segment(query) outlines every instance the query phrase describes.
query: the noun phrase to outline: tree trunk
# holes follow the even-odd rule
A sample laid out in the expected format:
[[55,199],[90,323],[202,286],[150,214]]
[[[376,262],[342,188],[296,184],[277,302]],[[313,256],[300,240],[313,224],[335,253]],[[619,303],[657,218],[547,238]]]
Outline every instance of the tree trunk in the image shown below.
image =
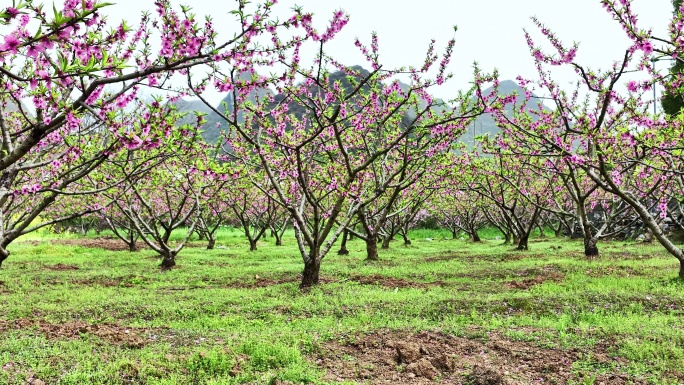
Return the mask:
[[276,240],[275,245],[278,246],[282,246],[282,237],[276,233],[275,238],[276,236]]
[[167,254],[163,254],[162,256],[163,258],[160,267],[164,270],[170,269],[176,265],[175,259],[175,255],[176,256],[174,252],[168,252]]
[[513,235],[513,244],[516,245],[520,245],[521,239],[521,237],[517,235]]
[[538,225],[538,228],[540,233],[539,237],[542,238],[546,238],[546,233],[545,235],[544,229],[542,225]]
[[473,230],[472,235],[473,242],[481,242],[481,238],[480,238],[477,230]]
[[349,252],[346,246],[348,237],[348,232],[345,230],[342,237],[341,244],[340,248],[337,254],[340,255],[349,255]]
[[523,235],[519,237],[518,243],[517,250],[522,250],[520,251],[528,250],[528,244],[529,234],[523,234]]
[[590,239],[585,238],[584,240],[585,256],[588,257],[595,257],[599,256],[599,251],[597,245],[597,238],[595,237],[588,238]]
[[316,258],[312,258],[307,264],[306,262],[302,275],[302,280],[300,285],[300,289],[307,289],[319,283],[320,261]]
[[654,239],[654,236],[652,231],[648,228],[644,235],[644,243],[652,243]]
[[126,243],[127,243],[129,248],[129,252],[137,252],[139,249],[137,245],[137,238],[136,233],[132,230],[134,229],[130,229],[128,233],[128,239]]
[[215,238],[211,237],[209,237],[208,242],[206,249],[209,250],[213,250],[215,246],[216,241]]
[[411,245],[411,241],[408,236],[409,235],[402,234],[402,236],[404,240],[404,246],[408,246]]
[[0,248],[0,266],[1,268],[3,261],[7,259],[10,254],[10,252],[6,249],[6,245],[1,247]]
[[255,240],[251,240],[251,239],[249,240],[250,246],[250,251],[257,251],[257,241]]
[[367,234],[366,247],[367,252],[367,256],[366,260],[376,261],[380,259],[379,258],[377,246],[377,236],[374,234]]
[[453,240],[457,239],[457,235],[458,235],[456,230],[452,230],[451,233],[452,231],[452,240]]
[[511,243],[511,234],[509,232],[505,232],[507,233],[504,233],[504,245],[512,244]]
[[684,259],[683,259],[678,262],[680,262],[679,277],[682,280],[684,280]]
[[382,240],[381,249],[383,249],[385,250],[390,248],[390,241],[391,241],[393,237],[391,236],[387,236]]

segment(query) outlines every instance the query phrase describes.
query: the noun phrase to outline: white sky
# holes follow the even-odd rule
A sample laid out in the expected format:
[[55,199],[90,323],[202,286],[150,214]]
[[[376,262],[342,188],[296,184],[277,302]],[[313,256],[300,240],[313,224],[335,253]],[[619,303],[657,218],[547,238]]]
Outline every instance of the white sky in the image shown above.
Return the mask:
[[[406,65],[420,66],[430,40],[436,39],[439,53],[454,34],[452,25],[458,25],[454,55],[449,69],[456,77],[441,89],[434,92],[436,97],[452,99],[459,89],[467,88],[472,78],[472,64],[476,60],[487,73],[497,67],[500,72],[500,80],[513,79],[519,75],[530,78],[535,78],[535,70],[524,38],[523,27],[532,32],[538,43],[545,42],[529,17],[536,16],[566,43],[579,42],[580,46],[576,61],[595,68],[605,68],[624,55],[628,40],[620,27],[601,6],[599,0],[424,0],[420,1],[398,0],[280,0],[276,7],[278,15],[282,20],[291,14],[291,7],[296,4],[315,14],[314,23],[321,31],[335,9],[344,9],[350,16],[350,22],[328,47],[328,52],[342,62],[349,65],[365,63],[353,43],[355,36],[369,43],[371,31],[376,31],[379,36],[381,62],[387,67]],[[642,28],[653,28],[654,34],[664,37],[672,9],[670,0],[632,0],[633,6],[640,18],[639,23]],[[198,15],[210,14],[219,33],[231,33],[235,25],[235,17],[227,13],[234,7],[235,1],[186,0],[179,3],[190,5]],[[152,0],[113,0],[116,4],[104,10],[111,23],[123,19],[135,24],[141,11],[154,9]],[[561,82],[575,81],[571,72],[558,72],[557,79]],[[211,91],[207,96],[215,104],[223,97]],[[663,71],[669,65],[664,62],[658,65]]]

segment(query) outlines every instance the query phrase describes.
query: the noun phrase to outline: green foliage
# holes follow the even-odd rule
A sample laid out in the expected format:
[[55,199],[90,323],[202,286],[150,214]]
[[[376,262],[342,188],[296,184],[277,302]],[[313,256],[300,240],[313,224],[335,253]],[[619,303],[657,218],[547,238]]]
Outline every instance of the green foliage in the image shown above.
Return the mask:
[[[675,89],[675,90],[664,92],[661,100],[661,104],[664,112],[669,115],[677,115],[684,107],[684,90],[680,89]],[[684,62],[676,61],[674,65],[670,69],[670,74],[680,74],[684,73]]]
[[[664,112],[669,115],[677,115],[684,107],[684,90],[680,89],[675,89],[675,90],[663,92],[661,103]],[[670,74],[680,74],[684,73],[684,63],[676,60],[670,69]],[[673,13],[677,14],[682,4],[682,0],[672,0],[673,9]]]

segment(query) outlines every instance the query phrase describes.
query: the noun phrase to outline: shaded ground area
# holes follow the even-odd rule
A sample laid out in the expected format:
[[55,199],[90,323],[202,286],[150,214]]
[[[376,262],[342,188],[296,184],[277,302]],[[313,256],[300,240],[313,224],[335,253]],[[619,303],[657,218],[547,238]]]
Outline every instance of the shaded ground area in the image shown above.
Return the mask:
[[71,279],[69,283],[90,286],[95,285],[105,287],[127,287],[129,288],[146,283],[150,280],[146,277],[135,275],[128,275],[124,276],[114,277],[99,276],[81,279]]
[[[55,244],[93,248],[98,248],[111,251],[129,251],[128,245],[116,237],[111,237],[107,236],[105,237],[73,239],[54,239],[49,242]],[[193,241],[184,243],[186,247],[206,247],[207,243],[206,241]],[[137,248],[140,250],[147,249],[147,245],[142,241],[137,241]]]
[[440,286],[444,286],[443,282],[424,283],[406,280],[406,279],[384,276],[377,274],[373,274],[369,275],[355,275],[350,277],[350,280],[363,284],[383,286],[389,288],[426,288]]
[[[100,237],[98,238],[62,239],[53,239],[49,242],[53,244],[84,247],[91,248],[98,248],[111,251],[127,251],[129,250],[127,245],[119,239],[114,237]],[[138,242],[138,248],[143,250],[147,246],[142,242]],[[27,241],[26,244],[37,245],[42,241]]]
[[43,320],[35,319],[17,319],[8,321],[4,320],[0,320],[0,332],[27,329],[35,329],[42,333],[49,339],[79,338],[82,334],[90,334],[111,343],[128,347],[139,348],[154,340],[143,336],[148,333],[153,329],[123,327],[118,325],[106,323],[100,324],[90,324],[80,321],[74,321],[57,324],[53,324]]
[[539,269],[526,269],[517,271],[515,275],[519,277],[526,277],[521,280],[517,280],[505,283],[504,286],[510,289],[526,290],[535,285],[541,284],[547,281],[559,283],[564,279],[565,275],[559,272],[559,270],[556,266],[550,265]]
[[47,269],[55,271],[64,271],[75,270],[79,270],[78,266],[73,265],[58,263],[59,264],[48,266],[46,266]]
[[595,384],[642,384],[646,381],[630,377],[623,371],[627,363],[624,359],[611,357],[606,346],[598,347],[592,352],[543,348],[529,342],[510,340],[497,333],[491,333],[485,341],[450,336],[437,332],[422,332],[417,334],[381,330],[368,335],[360,335],[347,342],[326,342],[319,347],[317,363],[327,371],[325,379],[335,381],[346,380],[368,382],[372,384],[431,384],[435,382],[455,384],[492,385],[518,385],[534,383],[555,384],[565,384],[572,380],[579,381],[584,379],[583,375],[573,370],[573,364],[589,353],[602,368],[613,368],[595,376]]

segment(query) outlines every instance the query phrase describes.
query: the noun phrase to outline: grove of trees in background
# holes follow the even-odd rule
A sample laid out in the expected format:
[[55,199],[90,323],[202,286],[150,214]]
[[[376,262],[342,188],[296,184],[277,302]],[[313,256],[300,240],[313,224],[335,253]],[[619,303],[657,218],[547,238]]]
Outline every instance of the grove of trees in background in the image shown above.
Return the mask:
[[[160,255],[162,268],[171,268],[193,232],[214,248],[219,227],[229,225],[242,229],[253,252],[261,238],[272,233],[280,246],[285,229],[292,227],[303,264],[301,288],[318,284],[322,260],[339,244],[339,254],[347,254],[346,243],[351,236],[365,241],[367,260],[376,260],[398,235],[409,246],[409,230],[428,219],[458,238],[462,232],[473,242],[481,241],[478,231],[487,226],[499,229],[503,241],[522,251],[530,249],[530,234],[550,228],[556,236],[582,237],[586,257],[598,257],[601,238],[653,238],[680,262],[679,278],[684,279],[684,251],[671,238],[676,231],[684,231],[683,118],[677,109],[665,108],[667,114],[653,115],[649,93],[655,85],[667,90],[663,102],[678,100],[682,79],[678,69],[684,49],[682,6],[676,3],[668,36],[655,36],[640,27],[628,1],[600,1],[632,41],[612,68],[597,71],[576,61],[577,45],[566,45],[536,18],[534,23],[551,50],[541,50],[530,32],[524,32],[538,72],[534,79],[518,78],[519,94],[500,94],[498,76],[475,68],[473,87],[446,102],[432,97],[434,90],[448,83],[455,39],[439,49],[436,42],[426,42],[427,53],[419,65],[391,69],[381,62],[377,35],[355,44],[366,60],[363,66],[344,64],[327,52],[328,44],[348,21],[348,15],[338,10],[322,30],[315,29],[313,15],[296,8],[285,22],[272,17],[274,2],[254,5],[241,0],[232,13],[239,32],[225,40],[215,33],[211,18],[200,23],[187,7],[179,10],[160,0],[135,29],[122,24],[110,30],[103,16],[105,3],[68,1],[48,18],[39,6],[27,2],[2,11],[0,21],[7,32],[0,48],[0,123],[3,145],[0,157],[0,265],[9,255],[9,245],[21,235],[64,221],[92,221],[109,227],[134,253],[141,242]],[[203,115],[179,113],[176,102],[183,96],[197,96],[218,118],[217,124],[227,128],[215,147],[202,140]],[[501,132],[480,138],[469,148],[459,139],[481,114],[489,114]],[[553,78],[557,67],[568,67],[577,75],[574,87],[561,87]],[[230,102],[215,108],[203,98],[208,86],[230,95]],[[668,76],[660,77],[654,71],[656,55],[677,62]],[[171,96],[146,99],[138,95],[146,88],[165,90]],[[319,52],[312,63],[302,62],[302,49]],[[172,232],[184,231],[182,240],[171,242]]]

